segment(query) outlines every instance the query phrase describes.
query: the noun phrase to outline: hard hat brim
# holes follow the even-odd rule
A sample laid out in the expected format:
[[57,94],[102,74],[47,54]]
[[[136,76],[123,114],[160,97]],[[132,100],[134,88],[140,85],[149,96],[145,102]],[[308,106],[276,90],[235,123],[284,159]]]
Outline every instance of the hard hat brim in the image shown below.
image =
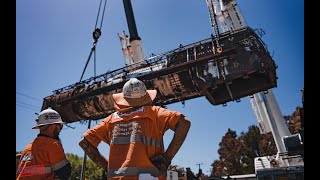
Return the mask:
[[60,121],[59,122],[49,123],[43,124],[39,124],[31,128],[34,129],[39,129],[41,125],[42,126],[53,124],[66,124],[66,122]]
[[157,90],[147,90],[147,91],[146,95],[140,98],[126,98],[123,93],[117,93],[112,95],[114,102],[114,106],[116,110],[123,109],[120,107],[127,107],[125,108],[132,107],[137,107],[147,105],[151,103],[152,103],[155,98],[157,94]]

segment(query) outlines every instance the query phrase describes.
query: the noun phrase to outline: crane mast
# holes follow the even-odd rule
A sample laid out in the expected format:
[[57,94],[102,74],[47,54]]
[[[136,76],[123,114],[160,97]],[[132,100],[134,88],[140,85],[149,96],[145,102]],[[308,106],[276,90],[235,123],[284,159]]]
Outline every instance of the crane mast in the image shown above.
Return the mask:
[[[255,158],[255,171],[267,168],[302,166],[304,165],[301,155],[293,155],[288,152],[290,149],[300,146],[301,140],[300,134],[291,135],[282,115],[276,99],[271,88],[266,91],[256,93],[249,97],[250,103],[257,120],[259,129],[262,134],[272,132],[276,146],[278,151],[276,155],[272,157],[259,157]],[[206,0],[209,12],[211,23],[216,37],[221,30],[221,34],[228,31],[234,31],[247,26],[245,21],[235,0]]]
[[127,21],[129,31],[130,35],[130,43],[132,51],[132,61],[130,61],[130,65],[134,65],[132,66],[135,67],[135,64],[144,61],[142,44],[141,39],[138,34],[133,11],[132,7],[131,2],[130,0],[123,0],[124,7]]

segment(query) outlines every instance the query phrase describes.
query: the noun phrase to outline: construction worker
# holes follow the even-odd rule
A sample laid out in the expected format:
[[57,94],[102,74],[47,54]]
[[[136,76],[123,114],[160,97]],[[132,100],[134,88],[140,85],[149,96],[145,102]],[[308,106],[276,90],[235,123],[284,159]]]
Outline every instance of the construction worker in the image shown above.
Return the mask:
[[70,177],[71,173],[71,166],[70,162],[66,158],[65,153],[59,138],[59,134],[63,127],[64,122],[62,120],[59,114],[54,110],[49,108],[42,111],[38,116],[36,120],[37,123],[38,124],[31,129],[39,129],[40,133],[38,134],[36,139],[25,147],[21,154],[21,158],[20,158],[16,176],[17,180],[41,180],[45,179],[48,180],[57,179],[66,180]]
[[[132,78],[124,84],[122,93],[113,94],[115,112],[108,116],[103,121],[93,128],[86,131],[83,137],[79,143],[80,146],[93,161],[107,172],[108,179],[128,179],[132,180],[143,179],[166,179],[166,175],[168,167],[183,143],[186,137],[190,127],[190,121],[180,112],[168,110],[159,106],[150,106],[157,94],[157,90],[147,90],[145,84],[136,78]],[[106,142],[110,147],[108,160],[100,154],[97,148],[101,141]],[[168,128],[174,131],[173,138],[165,152],[164,148],[163,137]]]

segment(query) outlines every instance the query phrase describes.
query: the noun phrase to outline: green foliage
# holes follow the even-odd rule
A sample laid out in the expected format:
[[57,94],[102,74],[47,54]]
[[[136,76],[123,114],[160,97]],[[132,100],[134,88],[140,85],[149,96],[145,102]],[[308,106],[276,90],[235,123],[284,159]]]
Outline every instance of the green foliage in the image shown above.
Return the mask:
[[[70,153],[66,153],[66,156],[67,158],[70,162],[73,169],[71,175],[69,179],[72,180],[76,180],[80,179],[82,166],[83,161],[83,157],[80,157],[76,155]],[[83,179],[88,180],[101,180],[102,178],[103,173],[103,169],[97,166],[94,162],[87,158],[86,163],[85,178]]]
[[256,157],[260,156],[260,152],[259,143],[262,138],[260,131],[258,127],[254,125],[253,125],[248,128],[248,132],[246,133],[244,133],[242,132],[239,138],[243,145],[243,149],[242,150],[243,156],[241,160],[242,166],[241,173],[244,174],[249,174],[254,173],[254,163],[253,159]]

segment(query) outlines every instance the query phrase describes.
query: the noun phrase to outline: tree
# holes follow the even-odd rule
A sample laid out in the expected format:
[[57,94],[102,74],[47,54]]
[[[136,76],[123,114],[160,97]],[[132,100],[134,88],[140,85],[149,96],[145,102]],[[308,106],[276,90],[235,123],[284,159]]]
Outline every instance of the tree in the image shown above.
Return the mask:
[[[66,156],[67,158],[70,162],[72,167],[72,171],[71,175],[69,179],[71,180],[75,180],[80,179],[82,166],[83,161],[83,157],[80,157],[76,155],[70,153],[66,153]],[[84,179],[87,180],[101,180],[103,175],[103,169],[99,167],[91,160],[87,160],[86,163],[86,168],[84,176],[85,176]]]
[[186,171],[187,180],[197,180],[197,179],[193,172],[192,172],[190,167],[188,167],[187,166]]
[[260,156],[260,151],[259,144],[260,140],[261,142],[262,136],[258,127],[254,125],[250,125],[252,126],[249,126],[248,131],[247,133],[242,132],[239,138],[241,142],[243,145],[243,149],[242,168],[242,174],[249,174],[254,173],[254,158]]
[[247,174],[254,173],[254,158],[262,156],[273,155],[277,153],[276,146],[271,133],[266,134],[262,135],[258,127],[254,125],[250,125],[247,132],[241,132],[241,135],[237,138],[236,132],[229,129],[227,133],[223,136],[222,140],[219,145],[220,147],[218,151],[219,155],[219,160],[215,160],[213,164],[212,163],[213,170],[211,174],[214,176],[223,176],[230,175]]
[[271,132],[270,132],[266,134],[262,134],[262,138],[259,143],[260,155],[261,156],[268,156],[273,155],[277,153],[277,148],[275,144],[275,142],[273,136]]
[[237,137],[236,131],[233,131],[229,128],[227,132],[223,137],[221,142],[219,144],[220,147],[218,151],[219,155],[219,161],[222,161],[220,162],[216,162],[217,166],[223,164],[224,169],[223,167],[222,172],[220,167],[213,167],[213,169],[219,169],[219,172],[214,172],[215,176],[221,176],[231,174],[239,174],[241,171],[241,160],[243,156],[242,153],[243,146],[240,141]]
[[215,160],[211,165],[213,168],[211,174],[211,176],[222,176],[224,173],[223,174],[224,166],[223,162],[219,160]]
[[300,107],[296,107],[296,110],[289,116],[284,116],[284,117],[287,122],[290,133],[293,134],[299,133],[302,128],[301,115],[302,108]]
[[[256,125],[252,125],[248,127],[248,132],[241,132],[241,134],[238,138],[236,132],[229,129],[223,137],[219,144],[220,148],[218,150],[219,156],[219,160],[215,160],[211,166],[213,167],[211,174],[213,176],[223,176],[228,175],[247,174],[254,173],[254,157],[271,156],[277,154],[277,148],[273,137],[271,132],[265,134],[261,134],[259,129]],[[303,125],[301,122],[301,117],[303,113],[303,108],[297,107],[295,111],[289,116],[284,116],[284,119],[288,122],[287,124],[290,132],[293,134],[301,132],[303,129]]]

